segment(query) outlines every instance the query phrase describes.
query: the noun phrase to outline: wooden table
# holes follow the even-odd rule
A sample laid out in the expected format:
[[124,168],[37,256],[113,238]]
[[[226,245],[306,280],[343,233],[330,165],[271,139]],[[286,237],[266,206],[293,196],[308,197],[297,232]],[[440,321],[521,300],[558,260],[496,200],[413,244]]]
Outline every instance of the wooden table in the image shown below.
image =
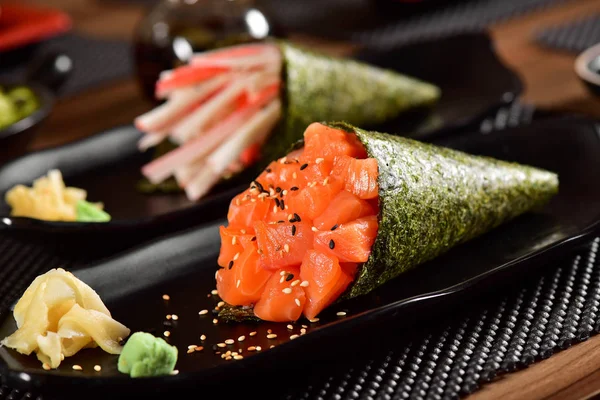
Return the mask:
[[[526,87],[522,100],[542,107],[558,110],[583,112],[600,118],[600,100],[591,96],[577,78],[573,70],[574,55],[541,48],[531,41],[531,32],[536,29],[600,11],[600,1],[590,0],[572,0],[525,16],[491,26],[491,33],[497,45],[497,50],[501,58],[521,75]],[[502,377],[472,395],[469,399],[585,399],[600,391],[600,336],[596,336],[525,370]],[[131,123],[132,119],[152,106],[142,97],[133,78],[130,78],[61,100],[31,146],[32,150],[44,148],[87,136],[117,125]],[[55,6],[68,12],[73,19],[75,30],[102,37],[130,39],[135,22],[143,15],[143,7],[133,4],[122,4],[117,1],[67,0],[20,0],[24,2]],[[348,54],[354,47],[344,43],[334,43],[297,36],[296,40],[335,54]]]

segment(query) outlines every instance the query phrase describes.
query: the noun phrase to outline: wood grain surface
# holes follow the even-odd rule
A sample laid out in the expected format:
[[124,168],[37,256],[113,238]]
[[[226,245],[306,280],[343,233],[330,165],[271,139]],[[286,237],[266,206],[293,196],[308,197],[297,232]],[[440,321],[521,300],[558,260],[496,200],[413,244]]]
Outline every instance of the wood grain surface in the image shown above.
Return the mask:
[[[600,100],[589,93],[574,73],[573,65],[576,54],[541,48],[531,37],[536,30],[587,15],[600,12],[600,0],[573,0],[559,2],[554,6],[491,26],[490,30],[501,58],[521,76],[525,84],[524,101],[549,109],[581,112],[600,117]],[[600,335],[555,355],[524,370],[501,377],[470,396],[469,400],[490,399],[586,399],[600,393]],[[131,123],[133,118],[152,106],[143,99],[133,76],[102,87],[61,100],[31,146],[32,150],[53,146],[90,135],[117,125]],[[142,17],[144,9],[141,5],[114,1],[70,0],[20,0],[24,2],[56,7],[68,12],[73,19],[75,30],[100,37],[130,39],[136,22]],[[346,43],[329,42],[309,37],[292,37],[297,41],[333,54],[344,55],[353,51],[354,47]]]

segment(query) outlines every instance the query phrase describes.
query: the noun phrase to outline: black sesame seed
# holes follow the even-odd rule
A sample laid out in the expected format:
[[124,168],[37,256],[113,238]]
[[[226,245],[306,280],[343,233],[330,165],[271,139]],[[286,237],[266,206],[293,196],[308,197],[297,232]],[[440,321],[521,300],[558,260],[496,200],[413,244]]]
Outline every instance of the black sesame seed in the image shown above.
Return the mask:
[[256,236],[253,236],[251,239],[252,243],[254,241],[256,241]]
[[331,229],[332,231],[338,228],[338,224],[335,224]]
[[285,210],[285,207],[284,200],[280,200],[280,206],[281,210]]
[[235,261],[231,260],[228,265],[228,269],[232,269],[234,262]]
[[278,220],[277,223],[283,223],[286,221],[282,220]]
[[303,170],[308,167],[308,164],[304,163],[306,164],[301,165],[300,170]]
[[330,249],[334,249],[335,245],[335,243],[333,239],[331,239],[329,243],[329,247]]
[[277,207],[280,207],[280,200],[277,198],[274,199]]
[[288,281],[292,280],[293,278],[294,280],[294,275],[290,273],[291,274],[288,274],[285,280]]
[[264,192],[265,191],[263,186],[257,181],[253,181],[253,182],[259,190],[260,192]]
[[283,190],[279,187],[276,187],[275,190],[278,194],[279,193]]
[[295,191],[299,190],[299,188],[295,186],[294,186],[290,188],[291,191]]
[[295,236],[296,232],[296,226],[294,225],[292,225],[292,230],[291,228],[292,236]]
[[294,221],[301,222],[301,220],[300,216],[296,213],[293,214],[293,215],[295,219],[296,220]]
[[271,173],[272,172],[271,168],[266,168],[266,172]]

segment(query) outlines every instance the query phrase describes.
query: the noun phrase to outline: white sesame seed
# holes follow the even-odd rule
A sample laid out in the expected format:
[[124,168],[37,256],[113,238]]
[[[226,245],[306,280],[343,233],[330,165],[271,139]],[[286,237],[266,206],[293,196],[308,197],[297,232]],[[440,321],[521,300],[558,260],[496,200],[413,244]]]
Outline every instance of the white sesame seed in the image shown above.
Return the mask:
[[293,330],[293,325],[289,324],[287,325],[287,329],[292,330]]
[[204,309],[200,311],[199,314],[200,315],[204,315],[208,313],[208,310],[206,309]]
[[225,343],[229,345],[233,344],[234,342],[234,340],[232,339],[229,339],[225,340]]
[[167,316],[166,314],[166,319],[169,320],[173,317],[169,314]]
[[230,360],[233,358],[230,356],[228,356],[224,359],[226,360]]
[[301,303],[299,299],[297,297],[295,300],[296,305],[299,307],[301,306]]
[[295,172],[294,171],[292,175],[293,179],[297,179],[297,173]]
[[346,312],[342,311],[338,312],[335,314],[338,316],[346,316]]
[[174,370],[169,374],[173,375],[177,375],[179,372],[179,370]]
[[231,355],[233,356],[237,356],[238,354],[238,352],[232,352]]
[[285,280],[285,276],[281,276],[280,281],[280,283],[283,283]]
[[319,318],[313,318],[315,319],[310,319],[309,322],[314,323],[314,322],[318,322],[319,320]]
[[50,370],[51,368],[49,364],[45,363],[43,363],[42,366],[43,369],[46,370]]
[[226,344],[224,343],[218,343],[217,346],[221,348],[227,347],[226,346]]
[[235,360],[239,360],[243,359],[243,356],[241,355],[237,355],[233,357]]
[[267,337],[269,339],[273,339],[277,338],[277,335],[272,333],[270,334],[268,334]]
[[241,280],[238,279],[236,283],[236,288],[240,288],[239,287],[241,283]]
[[206,334],[205,336],[204,334],[200,336],[200,339],[203,341],[207,340],[206,339]]
[[305,280],[306,281],[302,281],[300,284],[301,287],[307,287],[309,286],[309,282]]
[[303,328],[308,328],[308,326],[303,324],[303,325],[300,326]]
[[242,335],[238,337],[238,341],[241,342],[245,340],[245,336],[243,335]]
[[164,331],[163,334],[165,337],[169,337],[171,333],[169,332],[171,331],[166,330],[168,331]]
[[315,161],[316,164],[318,164],[324,161],[324,159],[322,158],[317,158]]
[[284,208],[286,210],[290,209],[289,208],[287,204],[286,204]]
[[276,213],[278,208],[275,204],[273,207],[273,213]]
[[195,352],[195,348],[192,348],[187,350],[187,354],[191,354],[191,353]]
[[241,229],[240,231],[242,234],[246,234],[246,230],[245,229]]
[[213,322],[212,320],[213,324],[218,324],[218,319],[214,318],[216,319],[213,319]]
[[293,287],[297,285],[300,284],[300,280],[294,280],[291,284],[292,288]]
[[288,273],[284,270],[282,270],[281,272],[280,270],[280,275],[283,276],[284,276]]
[[72,366],[72,369],[75,370],[81,371],[83,368],[79,365],[76,364]]
[[271,329],[267,329],[267,333],[269,334],[273,332],[272,331]]
[[285,196],[289,193],[288,192],[287,190],[283,190],[282,193],[283,196]]
[[282,163],[282,164],[286,162],[287,161],[287,157],[284,157],[280,159],[280,163]]
[[234,236],[232,238],[231,244],[232,242],[232,245],[235,245],[236,243],[237,238],[238,237]]
[[256,347],[255,346],[251,346],[246,350],[251,351],[256,351]]
[[256,351],[261,351],[262,350],[261,346],[256,346]]
[[198,346],[194,345],[188,345],[188,349],[192,349]]
[[306,333],[306,329],[304,328],[303,328],[300,330],[301,334],[305,334]]
[[290,249],[288,244],[286,244],[288,243],[284,244],[284,251],[288,253],[289,253]]
[[163,300],[170,300],[170,296],[166,294],[162,294],[164,295],[162,296]]
[[295,339],[299,337],[299,335],[295,334],[291,335],[290,338],[291,340]]
[[251,337],[256,335],[258,333],[255,331],[252,332],[251,333],[250,331],[249,336],[251,336]]
[[311,229],[313,232],[317,232],[319,230],[317,228],[313,226]]
[[292,293],[292,289],[288,287],[289,288],[285,288],[281,291],[286,294],[290,294]]
[[174,314],[172,314],[172,319],[174,320],[178,320],[178,315]]
[[225,302],[223,301],[219,301],[217,304],[218,307],[223,307],[225,304]]
[[211,292],[212,295],[217,295],[218,293],[219,292],[215,289],[214,288]]
[[238,259],[240,254],[238,251],[234,256],[233,259],[234,261]]
[[271,345],[270,348],[274,348],[275,346],[276,345]]

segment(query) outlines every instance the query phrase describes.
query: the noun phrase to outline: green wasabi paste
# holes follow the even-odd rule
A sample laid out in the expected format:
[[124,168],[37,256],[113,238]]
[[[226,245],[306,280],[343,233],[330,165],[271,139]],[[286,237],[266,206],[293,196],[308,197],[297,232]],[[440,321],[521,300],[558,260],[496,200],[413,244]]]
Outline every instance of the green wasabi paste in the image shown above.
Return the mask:
[[91,203],[84,200],[79,200],[76,204],[76,214],[78,222],[107,222],[111,220],[111,216],[106,212],[100,208],[96,205]]
[[178,351],[176,347],[169,344],[163,339],[146,332],[136,332],[129,337],[118,359],[118,368],[119,372],[130,375],[132,378],[154,376],[167,375],[171,374],[174,370],[178,355]]

